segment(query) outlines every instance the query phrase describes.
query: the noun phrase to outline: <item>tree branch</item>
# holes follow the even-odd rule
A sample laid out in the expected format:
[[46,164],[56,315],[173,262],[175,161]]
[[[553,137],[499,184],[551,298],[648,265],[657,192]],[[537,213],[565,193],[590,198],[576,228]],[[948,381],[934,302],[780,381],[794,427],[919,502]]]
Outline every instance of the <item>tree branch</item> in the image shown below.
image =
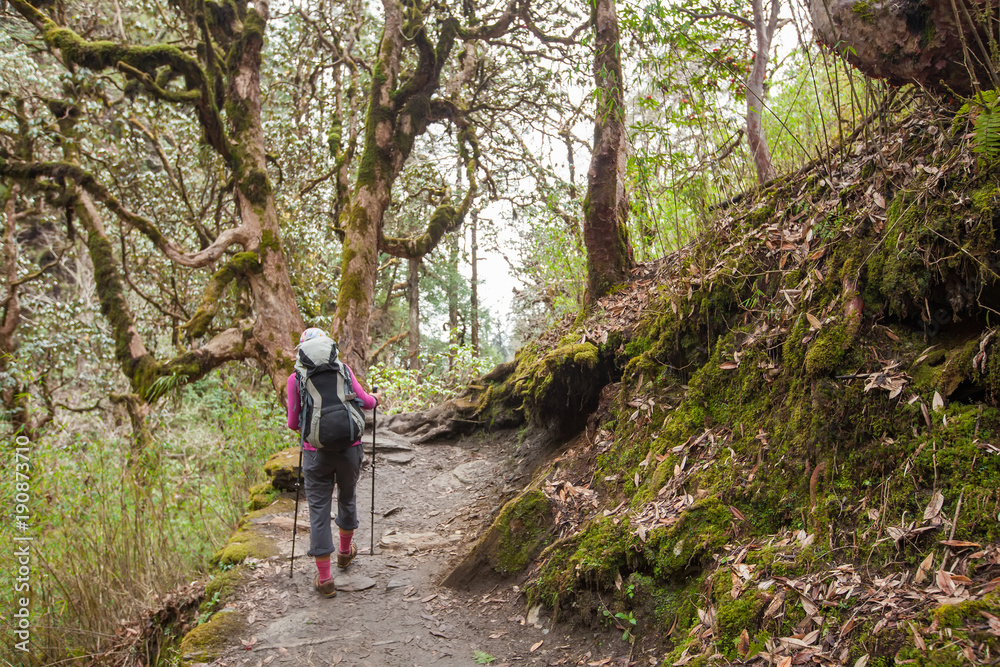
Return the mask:
[[219,333],[201,348],[189,351],[169,361],[162,363],[157,370],[160,377],[178,376],[183,378],[185,384],[199,379],[214,369],[225,363],[246,358],[246,343],[251,335],[251,328],[243,329],[232,327]]
[[175,242],[164,235],[152,221],[129,210],[101,184],[97,180],[94,175],[73,164],[66,162],[26,162],[6,161],[0,158],[0,175],[20,180],[33,180],[39,177],[59,178],[70,178],[76,182],[98,201],[102,203],[120,219],[146,236],[173,262],[189,268],[200,268],[210,265],[219,259],[227,248],[235,244],[247,245],[251,239],[243,225],[224,230],[208,248],[192,253],[186,253]]
[[224,264],[212,277],[206,286],[201,305],[189,321],[181,326],[192,338],[198,338],[205,335],[218,309],[218,303],[226,287],[240,275],[260,271],[259,255],[254,252],[243,252],[235,255]]
[[485,40],[494,39],[506,33],[509,28],[512,21],[518,14],[518,0],[510,0],[506,8],[496,21],[491,24],[482,25],[474,28],[470,27],[463,27],[456,25],[458,31],[458,35],[464,40]]
[[736,21],[750,29],[754,29],[755,26],[752,20],[746,18],[733,13],[721,10],[717,10],[709,13],[698,13],[689,9],[679,7],[675,7],[676,10],[681,12],[696,20],[706,20],[714,18],[725,18]]
[[38,278],[60,263],[68,248],[61,248],[54,259],[41,266],[39,269],[13,281],[10,286],[19,286],[29,282]]
[[386,341],[376,350],[370,355],[370,360],[373,364],[376,358],[387,348],[392,345],[406,339],[409,335],[409,329],[397,335],[392,337]]
[[[398,238],[385,237],[381,228],[379,232],[379,249],[393,256],[408,259],[415,259],[425,256],[434,249],[446,233],[452,232],[460,227],[472,204],[478,191],[476,171],[480,155],[478,141],[472,128],[461,114],[457,114],[457,118],[462,119],[457,124],[464,125],[459,132],[460,154],[466,164],[466,173],[469,180],[469,186],[463,199],[457,210],[449,203],[440,203],[431,215],[426,231],[418,237]],[[457,111],[457,106],[449,105],[452,109]],[[471,154],[468,146],[472,147]]]

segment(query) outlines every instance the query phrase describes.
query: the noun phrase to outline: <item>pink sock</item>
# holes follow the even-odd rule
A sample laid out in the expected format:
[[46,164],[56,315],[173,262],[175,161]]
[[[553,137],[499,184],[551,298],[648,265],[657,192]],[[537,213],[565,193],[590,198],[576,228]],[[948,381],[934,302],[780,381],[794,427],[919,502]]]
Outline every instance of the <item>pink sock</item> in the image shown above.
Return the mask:
[[340,545],[339,549],[340,553],[346,554],[350,552],[351,547],[351,543],[353,535],[353,531],[348,532],[346,531],[340,531],[339,535],[340,541]]
[[317,557],[315,560],[319,576],[320,583],[327,581],[331,578],[331,560],[329,555],[324,557]]

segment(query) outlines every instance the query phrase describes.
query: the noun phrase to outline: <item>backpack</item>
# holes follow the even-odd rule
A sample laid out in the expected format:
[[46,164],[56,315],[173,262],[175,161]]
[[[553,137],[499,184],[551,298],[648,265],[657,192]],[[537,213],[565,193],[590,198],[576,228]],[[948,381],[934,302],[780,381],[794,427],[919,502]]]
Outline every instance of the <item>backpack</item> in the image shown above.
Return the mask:
[[302,442],[307,442],[317,449],[343,450],[359,441],[366,425],[356,396],[353,391],[350,373],[344,365],[337,360],[338,350],[335,342],[327,336],[321,336],[300,343],[295,368],[300,400],[299,425]]

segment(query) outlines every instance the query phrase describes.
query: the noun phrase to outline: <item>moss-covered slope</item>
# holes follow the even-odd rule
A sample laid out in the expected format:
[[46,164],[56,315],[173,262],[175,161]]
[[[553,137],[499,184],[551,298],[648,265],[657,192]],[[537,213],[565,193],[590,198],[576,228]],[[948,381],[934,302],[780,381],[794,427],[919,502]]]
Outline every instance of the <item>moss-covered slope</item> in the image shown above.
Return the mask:
[[[527,416],[551,414],[572,376],[574,398],[558,404],[562,425],[583,424],[585,416],[567,412],[594,410],[601,387],[620,377],[609,411],[594,419],[579,458],[594,464],[573,483],[594,492],[600,508],[542,553],[531,569],[530,596],[580,618],[618,625],[668,664],[704,664],[717,660],[852,664],[867,655],[868,664],[955,664],[992,659],[1000,650],[1000,610],[992,590],[1000,576],[1000,352],[993,327],[1000,317],[997,235],[1000,169],[981,163],[967,145],[965,122],[917,111],[877,140],[850,148],[816,168],[784,179],[724,210],[715,225],[683,251],[646,270],[643,282],[607,299],[591,318],[550,335],[479,392],[479,415],[511,410]],[[587,372],[589,358],[604,366],[601,372]]]

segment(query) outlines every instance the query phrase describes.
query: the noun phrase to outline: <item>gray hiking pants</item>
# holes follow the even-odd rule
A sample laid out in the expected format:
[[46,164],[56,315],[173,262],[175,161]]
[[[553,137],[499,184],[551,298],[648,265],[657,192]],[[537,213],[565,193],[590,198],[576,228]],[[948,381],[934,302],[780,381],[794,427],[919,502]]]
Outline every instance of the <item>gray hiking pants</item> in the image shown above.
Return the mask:
[[353,531],[359,524],[356,505],[356,485],[359,478],[363,456],[363,450],[361,444],[339,451],[321,450],[313,451],[303,450],[303,467],[304,485],[310,513],[310,548],[308,555],[315,557],[326,556],[338,549],[333,540],[330,520],[334,485],[338,487],[338,509],[335,521],[338,527],[346,531]]

